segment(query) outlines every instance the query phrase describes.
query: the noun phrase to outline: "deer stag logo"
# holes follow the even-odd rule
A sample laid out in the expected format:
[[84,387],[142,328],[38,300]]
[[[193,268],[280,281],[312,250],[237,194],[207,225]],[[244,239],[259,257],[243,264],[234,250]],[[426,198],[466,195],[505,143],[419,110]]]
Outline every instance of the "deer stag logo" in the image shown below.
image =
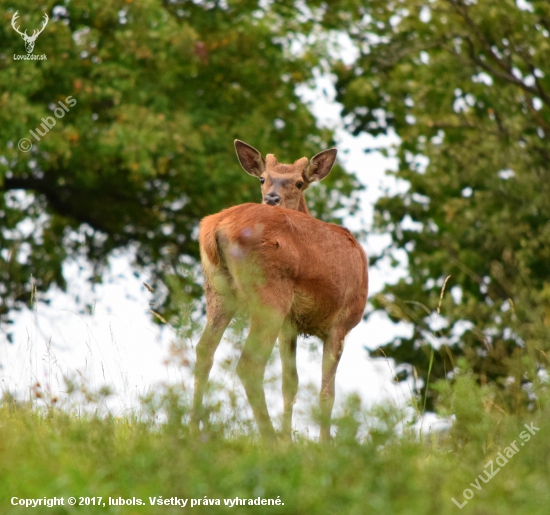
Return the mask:
[[27,35],[27,30],[23,33],[20,31],[18,26],[16,26],[16,21],[18,18],[18,11],[16,11],[12,18],[12,26],[15,31],[22,37],[25,43],[25,47],[28,54],[30,54],[33,52],[36,39],[46,26],[49,20],[48,14],[44,13],[44,19],[41,29],[33,29],[33,33],[31,36]]

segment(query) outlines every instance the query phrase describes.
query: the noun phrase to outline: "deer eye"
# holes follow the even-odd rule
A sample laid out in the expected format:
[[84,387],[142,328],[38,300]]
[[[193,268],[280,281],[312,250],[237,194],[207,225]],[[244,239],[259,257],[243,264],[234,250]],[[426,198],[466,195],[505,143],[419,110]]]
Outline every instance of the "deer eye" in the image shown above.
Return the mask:
[[303,182],[299,181],[301,182],[299,182],[296,184],[297,188],[301,189],[303,185]]
[[260,181],[262,185],[264,184],[265,180],[265,178],[264,177],[260,177]]

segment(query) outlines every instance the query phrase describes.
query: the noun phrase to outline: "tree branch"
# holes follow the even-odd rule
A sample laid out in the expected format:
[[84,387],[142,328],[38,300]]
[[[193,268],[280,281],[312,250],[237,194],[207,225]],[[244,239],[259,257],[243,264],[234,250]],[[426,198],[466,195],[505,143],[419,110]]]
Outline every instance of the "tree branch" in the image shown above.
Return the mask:
[[34,178],[28,178],[15,177],[11,178],[5,178],[1,189],[5,191],[19,189],[27,191],[34,191],[45,196],[49,205],[58,214],[74,220],[79,223],[85,223],[98,230],[109,234],[110,232],[108,228],[98,220],[93,218],[83,209],[75,210],[71,204],[66,200],[71,198],[75,192],[69,188],[65,187],[53,187],[49,185],[44,181]]

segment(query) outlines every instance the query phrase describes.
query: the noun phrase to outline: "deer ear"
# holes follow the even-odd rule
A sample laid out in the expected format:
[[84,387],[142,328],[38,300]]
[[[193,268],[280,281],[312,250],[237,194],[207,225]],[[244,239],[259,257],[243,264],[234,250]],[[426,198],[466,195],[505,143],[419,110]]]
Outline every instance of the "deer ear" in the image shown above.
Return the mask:
[[337,153],[337,148],[332,148],[327,150],[326,150],[319,153],[314,156],[309,163],[304,172],[304,178],[310,182],[320,181],[326,177],[330,172],[334,164]]
[[249,174],[258,177],[260,177],[265,170],[265,161],[262,157],[260,152],[253,147],[239,140],[234,140],[235,148],[238,159],[242,167]]

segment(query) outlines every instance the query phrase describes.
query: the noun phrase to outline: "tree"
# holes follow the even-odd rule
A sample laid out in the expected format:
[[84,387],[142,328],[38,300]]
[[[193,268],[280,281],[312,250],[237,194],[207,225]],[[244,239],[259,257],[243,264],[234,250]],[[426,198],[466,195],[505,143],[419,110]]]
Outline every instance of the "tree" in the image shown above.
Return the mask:
[[[331,133],[317,128],[313,117],[295,93],[295,85],[311,80],[311,70],[320,57],[313,51],[297,56],[289,52],[289,42],[297,30],[308,30],[293,20],[297,12],[293,4],[279,3],[270,8],[248,0],[202,2],[146,0],[103,2],[96,0],[75,0],[62,7],[51,1],[40,1],[28,9],[21,8],[17,22],[21,31],[40,27],[46,12],[51,20],[35,42],[34,54],[45,54],[48,60],[22,61],[12,56],[26,53],[23,40],[10,25],[15,10],[9,2],[0,0],[5,22],[0,27],[0,84],[0,294],[0,316],[30,301],[32,279],[37,290],[45,292],[53,285],[65,287],[62,266],[65,261],[83,255],[95,265],[97,281],[110,253],[117,248],[133,249],[136,266],[193,297],[201,293],[190,270],[197,260],[196,230],[201,217],[229,206],[259,199],[259,185],[241,170],[234,153],[233,140],[239,137],[265,152],[276,153],[281,162],[311,155],[331,144]],[[316,214],[326,219],[358,185],[353,177],[336,168],[327,185],[311,192],[310,203]],[[23,137],[34,145],[26,152],[17,147]],[[173,309],[168,295],[165,304],[165,315]],[[31,131],[45,135],[37,141]],[[338,192],[329,198],[327,189]],[[67,109],[56,112],[62,102]]]
[[[394,150],[400,164],[395,175],[409,186],[405,193],[388,194],[377,203],[376,230],[391,233],[392,243],[382,255],[396,258],[396,251],[407,251],[408,275],[373,300],[375,309],[386,309],[393,321],[407,321],[413,326],[412,338],[398,338],[381,347],[379,354],[394,358],[399,365],[411,364],[423,382],[421,393],[426,394],[426,382],[451,377],[461,358],[466,358],[482,382],[495,381],[510,394],[505,398],[516,407],[528,401],[524,385],[537,379],[540,368],[548,365],[550,340],[550,4],[546,1],[483,0],[371,0],[352,12],[350,34],[361,54],[354,66],[336,65],[338,97],[354,133],[386,134],[395,130],[401,141]],[[428,388],[428,407],[432,406],[434,392]]]

